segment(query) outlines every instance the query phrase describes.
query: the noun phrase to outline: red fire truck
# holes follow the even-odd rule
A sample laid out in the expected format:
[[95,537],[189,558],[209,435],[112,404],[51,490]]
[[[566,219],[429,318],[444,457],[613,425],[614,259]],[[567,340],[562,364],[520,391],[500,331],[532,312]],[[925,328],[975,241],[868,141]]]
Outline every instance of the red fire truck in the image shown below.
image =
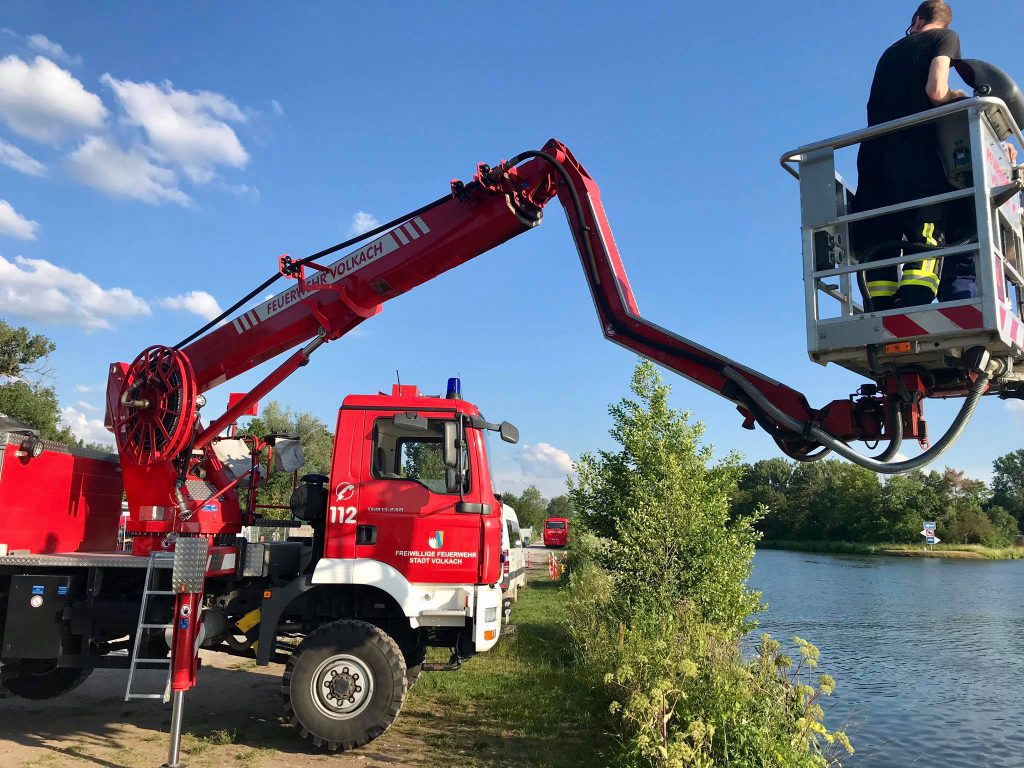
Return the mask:
[[[1024,349],[1016,337],[943,327],[941,344],[928,343],[932,326],[916,326],[911,342],[847,344],[837,362],[870,378],[856,393],[814,409],[801,393],[641,317],[594,180],[563,144],[551,139],[541,151],[528,150],[494,167],[480,164],[471,182],[452,181],[450,193],[370,232],[302,259],[280,256],[278,272],[201,329],[173,346],[151,346],[130,362],[109,366],[107,412],[121,461],[92,471],[73,454],[54,467],[59,483],[32,470],[32,462],[47,458],[27,436],[17,447],[13,491],[53,530],[0,561],[4,675],[24,695],[65,690],[90,668],[107,665],[139,666],[158,662],[170,667],[171,715],[168,767],[178,766],[184,695],[196,682],[198,646],[214,644],[255,651],[258,664],[268,663],[280,633],[304,637],[287,662],[283,686],[286,710],[302,735],[329,749],[350,748],[378,736],[394,719],[406,693],[406,670],[418,668],[427,645],[453,645],[452,663],[498,639],[501,503],[493,496],[483,437],[490,430],[515,440],[515,428],[491,423],[458,397],[429,398],[402,386],[387,395],[348,397],[340,410],[331,476],[305,476],[291,501],[295,520],[315,523],[313,539],[250,546],[237,533],[256,521],[261,452],[269,450],[278,469],[294,472],[302,463],[294,442],[282,437],[226,438],[223,431],[265,394],[308,362],[313,352],[381,311],[382,304],[540,224],[545,206],[557,197],[566,214],[604,336],[734,402],[747,428],[760,425],[790,458],[814,462],[833,450],[880,472],[901,472],[934,460],[957,438],[984,394],[1024,398]],[[976,187],[956,194],[973,200],[982,232],[993,232],[992,216],[1004,227],[1005,254],[987,239],[972,246],[1003,290],[982,284],[984,314],[1020,324],[1024,280],[1007,253],[1020,253],[1021,224],[989,204],[1011,205],[1024,187],[1024,177],[1001,156],[995,159],[1012,183],[992,190],[975,164]],[[810,181],[802,208],[826,201],[832,211],[805,223],[805,266],[822,260],[819,245],[842,267],[808,272],[809,317],[822,334],[836,323],[818,316],[816,292],[834,271],[846,288],[852,269],[836,221],[836,187],[827,163],[820,183],[815,149],[786,155]],[[926,397],[964,397],[953,427],[929,449],[909,461],[891,462],[905,436],[929,445],[923,412]],[[302,343],[254,388],[207,421],[204,392]],[[94,553],[96,530],[112,549],[118,521],[108,484],[118,470],[128,501],[132,556]],[[997,113],[1023,139],[1003,101],[987,96],[963,102],[973,130]],[[841,319],[872,329],[888,320],[848,300]],[[848,443],[858,440],[889,443],[877,457],[862,457]],[[296,281],[287,291],[251,307],[279,277]],[[453,329],[466,321],[456,303],[448,303]],[[55,483],[65,490],[43,498],[35,488]],[[367,240],[332,263],[321,260]],[[0,544],[9,535],[0,519]],[[976,129],[968,142],[980,147]]]
[[[157,668],[170,672],[169,646],[173,634],[198,623],[197,645],[254,656],[261,665],[269,663],[282,636],[304,637],[288,658],[282,683],[286,713],[303,735],[329,750],[364,744],[390,726],[422,668],[428,646],[452,648],[450,668],[497,643],[501,624],[501,502],[493,490],[482,431],[494,430],[511,443],[519,438],[512,424],[491,424],[452,387],[447,397],[423,395],[416,386],[396,385],[389,394],[347,396],[339,412],[330,475],[304,474],[289,503],[294,523],[248,517],[259,525],[310,525],[313,536],[255,544],[231,534],[168,540],[162,509],[136,507],[129,526],[136,553],[116,553],[124,469],[115,456],[40,440],[31,434],[0,434],[0,552],[2,683],[9,692],[28,699],[50,698],[77,687],[97,666],[128,669],[126,698],[166,698],[164,682],[158,690],[140,689],[138,670]],[[257,461],[263,447],[278,470],[297,470],[302,463],[301,446],[293,439],[275,435],[260,438],[217,436],[210,448],[239,497],[250,498],[265,470]],[[205,500],[198,514],[216,516],[223,498],[209,479],[195,475],[187,492]],[[187,540],[206,543],[190,565],[171,553]],[[181,587],[204,590],[202,602],[173,606]]]

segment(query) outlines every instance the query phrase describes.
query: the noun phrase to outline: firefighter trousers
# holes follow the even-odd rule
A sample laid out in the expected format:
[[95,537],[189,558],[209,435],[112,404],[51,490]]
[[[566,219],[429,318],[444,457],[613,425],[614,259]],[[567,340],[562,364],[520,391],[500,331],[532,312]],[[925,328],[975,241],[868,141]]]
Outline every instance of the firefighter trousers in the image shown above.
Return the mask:
[[[872,311],[876,311],[931,303],[940,291],[940,264],[927,253],[945,246],[951,225],[957,238],[972,219],[957,202],[919,208],[857,222],[851,232],[855,251],[860,262],[872,262],[912,254],[920,254],[921,258],[907,263],[864,270],[864,289]],[[862,144],[858,157],[859,186],[854,203],[855,210],[864,211],[951,191],[939,158],[933,130],[913,129]],[[941,291],[940,299],[962,298],[973,294],[974,261],[968,256],[948,258],[946,266],[959,277],[957,285]]]

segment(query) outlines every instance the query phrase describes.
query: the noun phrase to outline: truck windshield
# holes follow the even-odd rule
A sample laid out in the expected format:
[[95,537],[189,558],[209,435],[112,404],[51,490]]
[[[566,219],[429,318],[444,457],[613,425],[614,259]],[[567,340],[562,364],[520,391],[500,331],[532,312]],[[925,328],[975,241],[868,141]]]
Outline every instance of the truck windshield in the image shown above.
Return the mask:
[[[445,467],[443,460],[443,419],[429,419],[427,430],[409,430],[394,426],[390,417],[376,419],[374,431],[372,473],[373,477],[394,480],[409,480],[417,482],[437,494],[448,494],[445,478]],[[464,452],[463,461],[467,471],[467,481],[471,478],[469,453]],[[470,489],[471,483],[467,482],[466,491]]]
[[565,522],[559,521],[547,521],[545,528],[552,529],[561,530],[565,528]]

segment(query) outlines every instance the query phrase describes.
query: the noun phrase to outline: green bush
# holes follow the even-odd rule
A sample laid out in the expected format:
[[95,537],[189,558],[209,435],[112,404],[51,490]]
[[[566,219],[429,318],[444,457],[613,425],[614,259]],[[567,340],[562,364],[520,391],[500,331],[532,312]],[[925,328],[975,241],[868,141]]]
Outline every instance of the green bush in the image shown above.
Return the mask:
[[804,679],[817,664],[817,648],[794,637],[802,659],[795,665],[767,635],[753,658],[744,660],[739,642],[756,625],[752,618],[760,608],[759,594],[747,586],[757,536],[755,514],[730,517],[729,498],[739,476],[739,459],[734,456],[712,465],[710,448],[701,445],[702,426],[667,406],[669,390],[651,363],[641,362],[635,370],[631,390],[635,396],[611,407],[612,435],[621,449],[581,456],[570,495],[578,517],[576,538],[569,550],[570,598],[568,623],[583,679],[603,693],[616,723],[621,765],[673,768],[744,768],[817,766],[839,761],[835,750],[849,747],[845,734],[827,731],[818,698],[831,693],[835,682],[823,675],[814,687]]

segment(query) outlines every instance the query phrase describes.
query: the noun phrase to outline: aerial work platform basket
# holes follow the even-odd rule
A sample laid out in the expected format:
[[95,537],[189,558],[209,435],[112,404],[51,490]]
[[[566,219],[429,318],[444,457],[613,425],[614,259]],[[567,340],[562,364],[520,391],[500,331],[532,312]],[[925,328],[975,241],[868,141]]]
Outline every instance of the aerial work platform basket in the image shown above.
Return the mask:
[[[956,367],[966,350],[981,346],[1006,365],[1002,374],[992,378],[990,390],[1007,394],[1024,389],[1024,269],[1022,265],[1022,222],[1021,169],[1012,165],[1002,142],[1012,135],[1024,148],[1024,137],[1005,102],[995,97],[974,97],[795,149],[781,157],[782,166],[799,180],[808,355],[822,365],[832,362],[872,379],[889,372],[910,367],[935,379],[940,391],[944,372]],[[855,189],[836,172],[836,151],[868,140],[929,124],[936,130],[952,191],[855,213]],[[974,260],[977,294],[972,298],[880,311],[867,311],[859,284],[865,283],[865,270],[927,259],[941,260],[966,255]],[[976,235],[922,254],[904,251],[898,256],[869,262],[864,260],[869,244],[850,241],[852,224],[937,204],[971,206]]]

